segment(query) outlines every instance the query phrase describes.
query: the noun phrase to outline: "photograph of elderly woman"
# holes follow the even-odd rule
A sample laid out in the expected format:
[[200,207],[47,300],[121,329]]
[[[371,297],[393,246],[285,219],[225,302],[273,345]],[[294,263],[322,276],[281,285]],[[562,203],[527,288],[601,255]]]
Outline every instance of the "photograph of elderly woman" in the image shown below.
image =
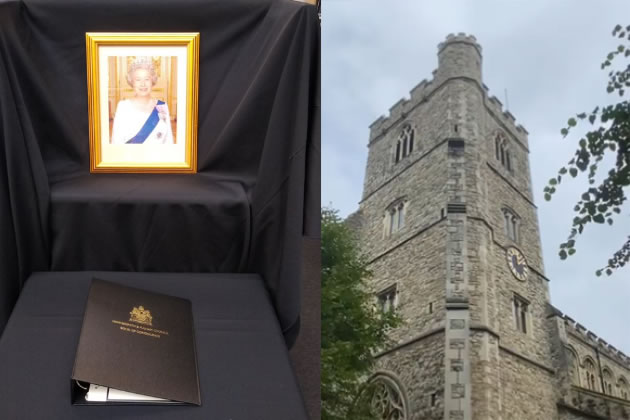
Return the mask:
[[176,144],[177,104],[177,57],[161,56],[109,56],[108,61],[109,83],[108,87],[109,121],[110,134],[109,139],[102,139],[110,144]]

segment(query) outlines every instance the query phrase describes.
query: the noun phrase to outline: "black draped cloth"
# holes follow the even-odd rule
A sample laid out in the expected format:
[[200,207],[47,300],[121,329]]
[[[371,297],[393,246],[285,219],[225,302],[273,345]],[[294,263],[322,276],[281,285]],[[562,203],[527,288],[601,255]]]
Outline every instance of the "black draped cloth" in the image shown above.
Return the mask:
[[[150,0],[0,0],[0,332],[4,326],[27,277],[35,271],[249,272],[261,274],[283,331],[290,344],[299,326],[302,235],[319,236],[319,24],[315,7],[292,1],[252,0]],[[85,32],[200,32],[200,51],[198,141],[198,175],[90,174],[85,39]]]

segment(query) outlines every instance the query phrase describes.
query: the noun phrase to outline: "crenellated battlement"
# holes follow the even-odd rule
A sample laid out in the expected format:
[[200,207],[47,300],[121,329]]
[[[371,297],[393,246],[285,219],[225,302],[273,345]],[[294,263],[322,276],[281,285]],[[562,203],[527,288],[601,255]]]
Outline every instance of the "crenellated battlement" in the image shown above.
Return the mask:
[[482,53],[482,47],[477,41],[476,37],[473,35],[468,35],[462,32],[461,32],[456,35],[452,33],[447,35],[446,40],[438,44],[438,51],[442,51],[444,48],[450,44],[459,43],[465,43],[470,45],[476,48],[480,56]]
[[404,116],[406,112],[410,107],[411,100],[404,98],[402,98],[394,104],[389,110],[389,120],[396,120]]
[[567,332],[571,332],[580,337],[593,347],[598,349],[601,353],[614,360],[629,369],[630,369],[630,358],[620,350],[601,338],[591,331],[590,331],[570,317],[564,314],[560,311],[556,309],[559,317],[563,319]]
[[456,70],[467,64],[460,63],[457,55],[452,58],[444,57],[441,53],[447,45],[454,43],[463,43],[475,47],[481,56],[481,47],[474,36],[462,33],[448,35],[445,41],[438,45],[440,61],[440,67],[432,72],[433,76],[431,80],[424,79],[409,91],[409,97],[398,100],[390,109],[388,115],[382,115],[371,124],[369,142],[377,139],[388,130],[409,112],[422,102],[444,83],[453,78],[463,77],[477,81],[484,97],[486,105],[503,124],[527,146],[527,131],[522,125],[517,123],[515,117],[507,110],[496,96],[490,95],[488,87],[478,79],[467,76],[465,71],[461,74]]
[[[378,118],[369,126],[370,130],[370,136],[369,141],[371,142],[379,137],[383,134],[402,117],[431,95],[438,86],[434,80],[430,80],[424,79],[411,90],[408,98],[401,98],[390,108],[388,115],[382,115]],[[527,145],[527,138],[528,132],[521,124],[517,123],[515,117],[508,110],[504,110],[502,102],[495,96],[489,96],[487,86],[483,85],[483,89],[486,105],[501,122]]]

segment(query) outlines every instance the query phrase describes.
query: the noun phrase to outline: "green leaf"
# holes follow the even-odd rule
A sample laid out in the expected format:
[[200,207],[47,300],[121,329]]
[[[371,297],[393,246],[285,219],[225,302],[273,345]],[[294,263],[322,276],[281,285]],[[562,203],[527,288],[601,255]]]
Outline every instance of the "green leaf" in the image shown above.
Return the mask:
[[587,192],[586,192],[582,194],[581,198],[585,201],[589,201],[590,199],[590,194]]
[[566,167],[562,167],[559,171],[560,174],[566,174],[567,172],[567,171]]
[[609,268],[607,270],[606,268],[606,273],[609,277],[612,273],[612,270]]
[[549,193],[545,193],[544,195],[544,199],[547,201],[550,201],[551,199],[551,195]]
[[585,139],[581,139],[579,142],[579,144],[581,148],[585,148],[586,146],[586,141]]
[[624,45],[620,45],[617,47],[617,51],[619,52],[623,52],[625,50],[625,46]]
[[588,119],[591,124],[593,124],[596,118],[596,116],[597,115],[594,114],[590,115]]
[[612,209],[614,210],[613,211],[618,214],[621,212],[620,208],[616,207]]
[[600,269],[601,270],[597,270],[595,274],[596,274],[596,276],[600,277],[602,274],[602,270]]
[[577,122],[575,119],[576,118],[570,118],[567,123],[568,123],[569,126],[572,127],[576,126]]
[[574,248],[570,248],[568,251],[568,255],[572,255],[575,254],[576,250]]
[[551,178],[549,181],[550,186],[551,185],[555,185],[557,184],[557,180],[555,178]]
[[608,218],[607,221],[607,222],[609,225],[613,225],[613,220],[612,218]]
[[593,220],[596,224],[597,223],[601,224],[605,222],[605,219],[603,215],[599,214],[593,216]]
[[571,239],[573,240],[569,240],[566,244],[569,248],[573,248],[575,244],[575,240]]
[[561,250],[559,253],[560,258],[563,260],[565,260],[567,257],[567,252],[565,250]]
[[568,129],[566,128],[562,128],[561,130],[561,134],[562,136],[566,136],[568,133]]
[[570,174],[572,177],[576,177],[578,173],[578,170],[575,168],[570,168],[569,170]]

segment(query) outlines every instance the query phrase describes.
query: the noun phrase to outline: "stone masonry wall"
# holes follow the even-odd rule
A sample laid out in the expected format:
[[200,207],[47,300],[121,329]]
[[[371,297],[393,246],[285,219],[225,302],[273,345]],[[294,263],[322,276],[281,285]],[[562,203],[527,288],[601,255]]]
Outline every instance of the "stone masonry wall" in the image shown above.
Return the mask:
[[402,319],[402,325],[398,328],[391,332],[390,336],[397,345],[434,329],[444,326],[444,284],[445,270],[444,257],[446,240],[445,235],[444,223],[443,222],[410,240],[393,251],[376,260],[370,265],[373,275],[370,285],[375,294],[396,284],[398,295],[398,306],[396,310]]
[[536,419],[553,420],[557,419],[558,413],[554,397],[554,379],[553,374],[505,351],[500,351],[500,387],[502,395],[501,400],[502,419],[519,420],[531,420]]
[[407,405],[410,416],[407,420],[443,420],[443,405],[444,387],[443,382],[444,360],[444,333],[438,333],[407,346],[396,349],[384,355],[378,357],[375,372],[389,372],[395,376],[404,388],[407,399]]
[[[368,161],[364,183],[363,196],[363,201],[372,194],[385,183],[396,177],[414,162],[427,154],[445,138],[444,132],[448,132],[448,121],[444,117],[447,113],[448,98],[448,89],[440,89],[413,108],[409,102],[409,109],[404,110],[394,124],[376,138],[371,141],[368,156]],[[399,161],[395,162],[396,144],[402,128],[405,124],[410,124],[415,131],[414,146],[412,153]]]
[[502,409],[501,398],[501,379],[499,345],[499,339],[495,336],[486,332],[478,331],[472,331],[471,336],[470,350],[472,385],[473,392],[472,394],[473,420],[497,420],[501,418]]
[[[361,236],[362,248],[369,260],[376,258],[393,249],[408,240],[422,230],[438,222],[443,216],[442,211],[446,206],[444,191],[445,187],[444,180],[446,172],[446,159],[447,151],[446,144],[442,144],[398,174],[396,178],[381,187],[360,204],[363,228]],[[405,219],[405,227],[389,236],[384,233],[388,219],[387,208],[398,199],[406,202]],[[407,158],[415,158],[413,153]]]

